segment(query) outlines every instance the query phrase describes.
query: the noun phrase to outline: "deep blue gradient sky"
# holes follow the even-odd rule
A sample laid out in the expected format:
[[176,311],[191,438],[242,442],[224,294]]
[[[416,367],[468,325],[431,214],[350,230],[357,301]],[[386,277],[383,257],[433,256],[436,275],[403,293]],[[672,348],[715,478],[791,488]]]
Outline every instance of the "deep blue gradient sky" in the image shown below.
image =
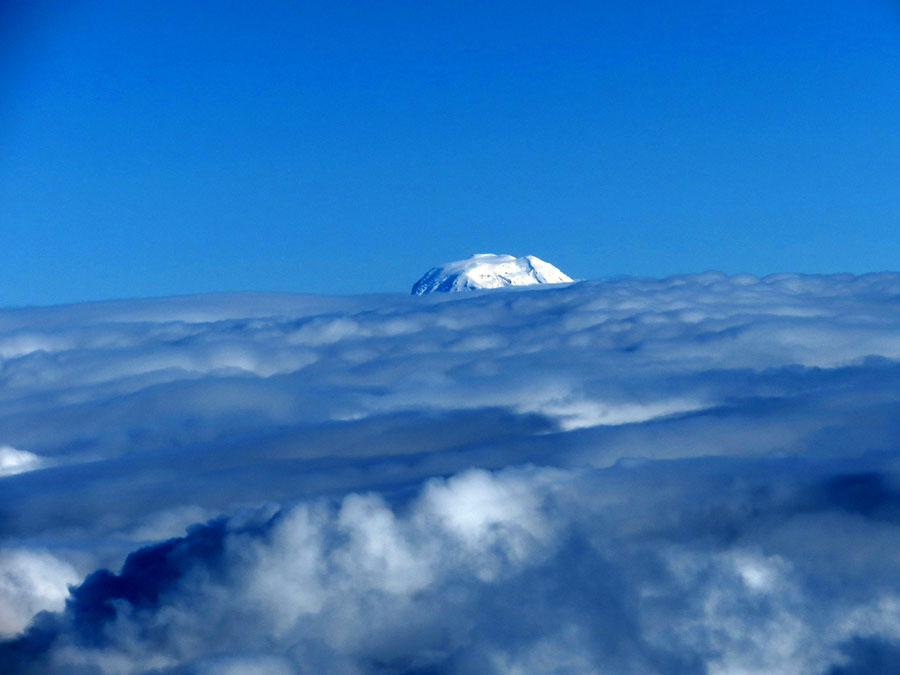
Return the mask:
[[108,2],[3,2],[0,25],[0,305],[244,289],[325,292],[406,291],[429,266],[478,252],[537,254],[578,278],[687,272],[868,271],[900,268],[900,7],[886,0],[822,1],[484,2]]

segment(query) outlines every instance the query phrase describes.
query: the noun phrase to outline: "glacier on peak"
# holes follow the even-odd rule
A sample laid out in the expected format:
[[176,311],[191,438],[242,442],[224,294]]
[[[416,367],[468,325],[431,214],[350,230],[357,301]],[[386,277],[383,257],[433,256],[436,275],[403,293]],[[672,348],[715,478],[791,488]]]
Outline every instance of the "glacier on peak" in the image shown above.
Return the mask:
[[468,259],[447,263],[433,268],[413,285],[412,295],[421,295],[438,292],[455,292],[541,284],[567,283],[574,281],[553,265],[531,255],[518,258],[511,255],[501,255],[485,253],[474,255]]

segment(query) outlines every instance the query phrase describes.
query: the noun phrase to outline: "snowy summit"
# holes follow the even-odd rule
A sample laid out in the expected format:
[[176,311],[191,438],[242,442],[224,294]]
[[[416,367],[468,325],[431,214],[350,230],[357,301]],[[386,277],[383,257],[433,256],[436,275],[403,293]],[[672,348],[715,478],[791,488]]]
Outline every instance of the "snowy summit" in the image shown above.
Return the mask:
[[574,281],[553,265],[531,255],[519,258],[509,255],[477,254],[468,259],[447,263],[431,269],[412,287],[412,294],[421,295],[437,292],[455,292],[540,284],[566,283]]

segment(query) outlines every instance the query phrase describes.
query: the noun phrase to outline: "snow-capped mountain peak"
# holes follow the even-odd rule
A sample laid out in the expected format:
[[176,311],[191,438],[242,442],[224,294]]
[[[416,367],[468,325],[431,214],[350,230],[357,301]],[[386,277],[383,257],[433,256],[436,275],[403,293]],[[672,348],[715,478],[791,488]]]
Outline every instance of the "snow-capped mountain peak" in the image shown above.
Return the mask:
[[412,294],[421,295],[437,292],[454,292],[540,284],[568,283],[573,280],[551,264],[531,255],[518,258],[511,255],[476,254],[468,259],[447,263],[429,270],[412,288]]

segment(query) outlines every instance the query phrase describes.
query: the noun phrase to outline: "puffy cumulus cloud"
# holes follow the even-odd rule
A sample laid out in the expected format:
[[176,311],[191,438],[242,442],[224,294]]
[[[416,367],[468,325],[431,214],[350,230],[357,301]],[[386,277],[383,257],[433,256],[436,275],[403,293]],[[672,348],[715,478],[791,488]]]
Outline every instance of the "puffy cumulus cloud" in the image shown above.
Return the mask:
[[[352,672],[597,672],[798,673],[852,667],[853,659],[874,658],[858,645],[895,645],[900,638],[900,584],[895,575],[900,539],[895,512],[860,510],[849,485],[888,470],[871,466],[866,474],[845,474],[840,462],[811,467],[791,459],[739,460],[719,459],[574,470],[539,468],[467,471],[447,479],[430,479],[414,495],[351,493],[338,500],[315,500],[282,510],[263,509],[193,527],[186,536],[143,548],[128,557],[119,574],[96,571],[70,593],[64,612],[40,615],[23,635],[2,645],[0,661],[6,672],[96,672],[100,673],[261,672],[337,673]],[[844,531],[855,532],[844,555],[818,541]],[[888,487],[881,500],[898,501],[900,493]],[[857,544],[876,546],[877,556]]]
[[[456,629],[446,621],[476,599],[481,586],[508,583],[522,570],[540,563],[552,550],[556,533],[541,513],[550,482],[531,471],[508,472],[498,476],[474,470],[447,480],[433,480],[410,503],[393,507],[376,494],[349,494],[337,504],[316,501],[272,514],[267,509],[241,518],[221,519],[193,528],[187,536],[143,549],[129,556],[119,575],[96,571],[72,592],[64,614],[41,616],[23,638],[6,644],[4,667],[14,669],[27,659],[29,667],[51,671],[77,666],[100,672],[143,672],[149,668],[193,667],[191,663],[239,657],[247,669],[267,649],[310,672],[346,672],[347,668],[363,671],[380,663],[409,667],[416,662],[443,662],[469,629]],[[461,632],[448,645],[446,632]],[[422,649],[420,641],[432,645],[434,654]]]
[[888,673],[900,666],[900,454],[900,275],[734,277],[707,275],[578,283],[561,288],[474,293],[461,297],[218,295],[0,311],[0,611],[0,671],[14,673],[740,673]]
[[0,636],[9,637],[23,630],[37,612],[47,610],[62,611],[68,592],[68,586],[79,581],[79,576],[74,568],[48,552],[19,549],[0,549]]

